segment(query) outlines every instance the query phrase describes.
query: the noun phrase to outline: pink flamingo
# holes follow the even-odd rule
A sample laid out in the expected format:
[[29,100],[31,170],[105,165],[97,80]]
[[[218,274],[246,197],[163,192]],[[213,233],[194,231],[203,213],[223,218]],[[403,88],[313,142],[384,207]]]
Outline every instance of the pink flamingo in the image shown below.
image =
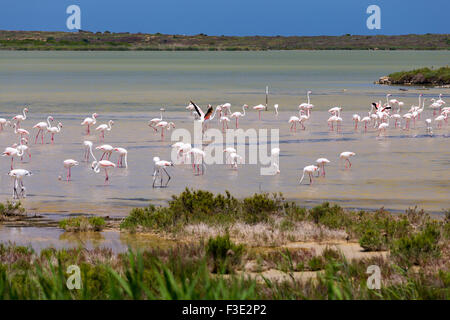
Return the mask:
[[[157,177],[160,177],[160,185],[159,187],[167,187],[168,184],[171,178],[171,176],[170,176],[165,168],[167,167],[174,166],[172,162],[164,160],[162,160],[158,157],[154,157],[153,159],[154,163],[153,182],[153,183],[152,187],[155,188],[155,184]],[[168,179],[165,185],[163,186],[163,177],[162,173],[163,171],[167,175]]]
[[90,133],[90,126],[96,124],[96,119],[98,116],[98,114],[97,113],[93,113],[92,116],[92,118],[89,117],[85,118],[81,124],[82,126],[86,125],[87,126],[87,130],[86,132],[88,136]]
[[102,167],[103,170],[104,168],[105,176],[105,183],[109,180],[108,169],[111,168],[115,168],[115,164],[108,160],[102,160],[98,161],[92,151],[92,146],[90,146],[90,153],[92,157],[94,160],[92,163],[91,168],[93,169],[95,173],[99,173]]
[[51,127],[47,128],[47,132],[51,133],[51,142],[53,145],[54,141],[54,136],[56,133],[60,133],[61,132],[61,128],[63,127],[61,123],[57,123],[59,124],[55,127]]
[[316,166],[314,165],[310,165],[303,168],[303,174],[301,178],[299,183],[301,184],[304,178],[306,172],[309,176],[310,180],[310,186],[313,182],[313,173],[319,170],[320,169]]
[[328,159],[324,158],[319,158],[316,160],[316,164],[317,162],[319,168],[318,171],[318,176],[320,173],[321,170],[322,172],[322,176],[325,177],[325,164],[330,163],[330,161]]
[[104,141],[105,133],[105,131],[111,131],[112,127],[112,126],[114,123],[114,121],[113,120],[109,120],[108,125],[107,124],[103,124],[99,125],[96,129],[96,131],[100,131],[100,140],[103,141]]
[[7,147],[2,154],[2,156],[10,156],[11,158],[11,170],[13,170],[13,164],[14,156],[21,157],[23,156],[23,151],[17,149],[17,144],[13,144],[11,147]]
[[29,135],[30,133],[26,130],[21,128],[17,128],[17,123],[16,123],[14,124],[13,125],[14,129],[14,133],[17,134],[21,136],[21,138],[25,138],[24,137]]
[[44,130],[51,127],[50,121],[52,121],[55,119],[51,116],[48,116],[47,118],[47,122],[40,122],[36,124],[33,128],[37,128],[38,130],[38,131],[35,138],[35,143],[36,145],[39,134],[41,134],[41,140],[43,145],[44,141],[44,137],[43,139],[44,134]]
[[24,108],[23,110],[23,114],[20,114],[13,117],[13,118],[11,119],[16,121],[17,128],[20,128],[20,122],[26,120],[27,118],[27,112],[29,111],[28,108]]
[[172,128],[175,128],[175,124],[172,122],[161,121],[154,126],[160,128],[161,128],[161,138],[163,141],[164,137],[164,129],[169,130]]
[[67,176],[67,181],[69,181],[71,177],[71,168],[80,164],[76,161],[72,159],[67,159],[63,161],[64,168],[65,167],[67,169],[67,173],[66,178]]
[[[119,156],[117,164],[118,167],[123,167],[127,168],[127,153],[128,153],[126,149],[125,148],[117,147],[113,149],[115,150],[113,151],[118,152]],[[125,162],[125,167],[123,164],[123,159]]]
[[353,152],[345,151],[347,152],[342,152],[339,157],[342,160],[344,160],[345,166],[346,169],[347,167],[347,161],[350,169],[352,165],[349,159],[351,157],[357,155]]
[[97,145],[96,150],[100,150],[104,152],[103,153],[100,159],[100,160],[104,160],[103,159],[106,154],[106,159],[109,160],[112,153],[114,149],[111,145],[105,144],[104,145],[98,146]]
[[265,106],[261,104],[258,105],[253,107],[253,109],[258,111],[259,116],[259,120],[261,120],[261,111],[265,110]]
[[239,112],[235,112],[230,115],[230,118],[235,118],[236,120],[235,125],[236,123],[236,129],[238,129],[238,121],[240,117],[244,117],[246,115],[245,110],[246,108],[247,110],[248,106],[249,105],[245,104],[242,107],[243,113]]

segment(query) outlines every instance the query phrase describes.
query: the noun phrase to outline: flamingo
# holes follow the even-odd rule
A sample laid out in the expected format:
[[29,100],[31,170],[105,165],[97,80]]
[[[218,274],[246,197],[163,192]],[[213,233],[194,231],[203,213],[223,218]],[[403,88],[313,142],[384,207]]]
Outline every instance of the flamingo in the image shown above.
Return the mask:
[[100,168],[103,168],[105,172],[105,184],[109,179],[108,172],[108,168],[115,168],[115,164],[108,160],[102,160],[98,161],[92,151],[92,144],[89,148],[90,153],[91,155],[94,160],[91,165],[92,171],[93,169],[95,173],[99,173],[100,172]]
[[404,130],[409,130],[410,126],[410,121],[412,117],[412,114],[411,113],[407,113],[403,115],[403,117],[405,120],[405,126]]
[[203,112],[200,107],[197,106],[194,102],[190,101],[190,103],[194,106],[194,110],[195,110],[198,116],[198,120],[202,125],[202,133],[205,131],[206,127],[206,121],[211,118],[211,119],[214,118],[215,115],[220,106],[217,107],[214,113],[214,116],[212,116],[213,114],[213,109],[214,109],[210,104],[208,105],[206,113]]
[[100,160],[104,160],[103,159],[106,154],[106,160],[109,160],[112,153],[114,149],[111,145],[106,144],[102,144],[104,145],[98,146],[97,145],[96,150],[100,150],[104,152],[103,153],[100,159]]
[[47,128],[47,133],[48,131],[51,135],[51,142],[53,145],[54,141],[54,136],[56,133],[60,133],[62,127],[63,127],[61,123],[57,123],[59,124],[55,127],[51,127]]
[[231,104],[229,103],[226,103],[222,104],[223,115],[226,116],[229,114],[231,114]]
[[333,107],[329,109],[328,112],[332,114],[332,115],[339,116],[340,116],[341,110],[342,112],[342,107]]
[[2,154],[2,156],[10,156],[11,158],[11,170],[13,170],[13,164],[14,156],[21,157],[23,156],[23,150],[21,150],[17,149],[17,144],[13,144],[11,147],[7,147]]
[[306,110],[310,109],[314,107],[315,106],[310,103],[310,94],[313,92],[311,91],[307,91],[307,101],[306,103],[302,103],[298,106],[300,110],[301,109],[306,109]]
[[316,161],[316,162],[318,165],[318,176],[320,173],[321,170],[322,172],[322,176],[325,177],[325,164],[330,163],[330,161],[328,159],[324,158],[318,158]]
[[36,124],[33,128],[37,128],[38,130],[38,131],[35,138],[35,143],[36,145],[39,134],[41,134],[41,140],[43,145],[44,141],[44,137],[43,139],[44,134],[44,130],[51,127],[50,121],[52,121],[55,119],[51,116],[48,116],[47,118],[47,122],[40,122]]
[[91,117],[86,117],[81,124],[82,126],[86,125],[87,126],[87,130],[86,132],[88,136],[90,133],[90,126],[95,125],[96,123],[96,119],[98,116],[98,114],[97,113],[93,113],[92,115],[92,119]]
[[14,123],[13,125],[14,129],[14,133],[20,135],[21,138],[24,138],[24,136],[28,136],[30,134],[27,130],[20,128],[17,127],[17,123]]
[[261,120],[261,111],[265,110],[265,106],[261,104],[257,105],[252,108],[257,111],[258,111],[259,116],[259,120]]
[[11,119],[16,121],[17,128],[20,128],[20,122],[26,120],[27,118],[27,112],[29,111],[28,108],[25,107],[23,110],[23,114],[20,114],[13,117],[13,118]]
[[190,152],[192,148],[191,144],[189,143],[183,143],[179,149],[179,151],[178,151],[182,156],[182,163],[190,162]]
[[354,152],[346,151],[347,152],[342,152],[339,157],[342,160],[344,160],[345,166],[346,169],[347,167],[347,162],[348,162],[350,169],[352,165],[349,159],[349,158],[356,155]]
[[310,109],[307,109],[307,115],[301,115],[299,121],[299,122],[302,126],[303,131],[304,130],[306,129],[304,125],[304,122],[308,120],[309,120],[310,116]]
[[164,129],[169,130],[172,128],[175,128],[175,124],[172,122],[160,121],[154,126],[161,128],[161,139],[164,139]]
[[338,117],[335,115],[333,115],[329,117],[327,121],[328,125],[332,132],[333,130],[334,132],[334,123],[337,122]]
[[154,129],[155,132],[158,130],[154,127],[155,125],[163,120],[163,111],[165,111],[164,107],[163,109],[162,107],[160,110],[160,118],[155,118],[151,119],[148,123],[149,126]]
[[29,157],[29,159],[31,159],[31,155],[29,151],[29,147],[27,146],[28,140],[25,138],[21,138],[20,143],[20,145],[16,147],[18,150],[19,151],[22,153],[21,160],[23,160],[23,156],[25,153],[26,152]]
[[237,152],[235,148],[231,147],[228,147],[224,149],[223,152],[226,153],[226,164],[230,163],[230,154],[235,153]]
[[429,106],[433,111],[433,116],[436,116],[436,111],[441,108],[441,104],[436,101],[435,99],[431,99],[432,102],[434,102],[430,105]]
[[152,187],[155,188],[155,185],[156,179],[159,175],[161,183],[159,187],[163,188],[163,178],[162,171],[166,173],[168,179],[164,187],[167,187],[168,184],[171,178],[171,177],[168,173],[165,167],[174,166],[172,162],[164,160],[162,160],[158,157],[154,157],[153,159],[154,163],[153,182],[153,183]]
[[291,124],[290,129],[291,132],[294,127],[294,131],[296,132],[296,127],[297,123],[301,122],[300,121],[300,118],[296,116],[291,116],[289,120],[287,120],[289,121],[287,122]]
[[279,105],[278,104],[274,104],[274,106],[276,117],[278,117],[278,111]]
[[67,159],[63,161],[63,165],[66,169],[67,167],[67,181],[69,181],[71,177],[71,168],[75,166],[79,165],[78,161],[71,159]]
[[3,131],[5,125],[11,125],[11,122],[9,120],[2,118],[0,118],[0,132]]
[[125,161],[125,165],[124,167],[127,168],[127,155],[128,153],[126,149],[125,148],[117,147],[113,149],[115,150],[113,151],[118,152],[119,156],[117,164],[118,167],[123,167],[123,160]]
[[226,116],[221,116],[219,121],[222,123],[222,131],[225,132],[225,126],[227,130],[229,128],[228,124],[230,121],[230,119]]
[[442,94],[439,94],[439,98],[436,102],[442,105],[446,104],[446,103],[442,98]]
[[229,156],[232,168],[236,169],[239,167],[237,166],[239,161],[242,161],[242,157],[236,153],[231,153]]
[[309,176],[310,180],[310,186],[313,182],[313,173],[319,170],[320,169],[316,166],[314,165],[310,165],[303,168],[303,174],[301,178],[299,183],[301,184],[304,178],[306,172]]
[[427,125],[426,130],[429,135],[432,135],[433,133],[431,123],[432,122],[431,119],[430,120],[429,118],[425,120],[426,124]]
[[249,105],[245,104],[242,107],[243,113],[239,112],[235,112],[231,114],[230,118],[235,118],[236,120],[235,125],[236,123],[236,129],[238,129],[238,120],[240,117],[244,117],[246,115],[245,110],[246,108],[247,110],[248,106]]
[[355,123],[355,125],[354,129],[357,130],[358,128],[358,124],[361,120],[361,117],[357,114],[353,114],[352,118]]
[[195,172],[195,168],[197,168],[197,175],[200,175],[200,163],[202,168],[201,174],[203,175],[205,170],[204,160],[205,154],[206,153],[202,150],[198,148],[192,148],[190,151],[191,154],[193,154],[193,164],[194,174]]
[[272,164],[275,168],[275,173],[278,174],[280,173],[279,166],[278,157],[280,153],[280,149],[278,148],[272,148],[271,150]]
[[177,142],[171,145],[172,148],[175,149],[177,156],[177,164],[180,157],[180,151],[184,144],[183,142]]
[[89,160],[89,149],[92,148],[93,144],[92,141],[86,140],[83,142],[84,148],[84,161],[88,162]]
[[[364,124],[364,128],[366,133],[367,131],[367,125],[371,120],[370,116],[366,116],[367,117],[363,117],[361,120],[361,122],[365,123]],[[370,111],[369,114],[370,115]]]
[[112,127],[112,126],[114,123],[114,121],[113,120],[109,120],[108,122],[108,126],[107,124],[102,124],[98,126],[95,130],[98,131],[100,131],[101,135],[100,134],[101,141],[105,141],[104,140],[105,131],[111,131]]
[[[23,183],[23,178],[26,176],[30,176],[32,175],[31,171],[30,171],[23,169],[11,169],[11,171],[7,174],[11,177],[14,178],[13,197],[13,199],[18,199],[21,197],[25,198],[26,196],[26,189]],[[16,191],[19,186],[20,188],[20,193]]]
[[442,129],[442,127],[443,121],[447,119],[448,115],[448,114],[447,112],[445,116],[441,114],[441,115],[438,116],[433,120],[438,123],[437,128]]

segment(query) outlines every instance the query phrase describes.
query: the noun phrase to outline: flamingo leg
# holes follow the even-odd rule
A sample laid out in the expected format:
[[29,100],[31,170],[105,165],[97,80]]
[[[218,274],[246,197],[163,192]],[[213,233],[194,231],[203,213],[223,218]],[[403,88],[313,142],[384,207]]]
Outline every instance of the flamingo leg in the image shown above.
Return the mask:
[[171,176],[170,176],[165,168],[163,168],[164,172],[167,174],[168,178],[167,182],[166,182],[165,186],[166,188],[171,178]]
[[105,171],[105,184],[109,179],[108,173],[106,168],[104,169]]
[[39,129],[36,135],[35,139],[35,143],[36,145],[37,141],[39,134],[41,131],[41,129]]

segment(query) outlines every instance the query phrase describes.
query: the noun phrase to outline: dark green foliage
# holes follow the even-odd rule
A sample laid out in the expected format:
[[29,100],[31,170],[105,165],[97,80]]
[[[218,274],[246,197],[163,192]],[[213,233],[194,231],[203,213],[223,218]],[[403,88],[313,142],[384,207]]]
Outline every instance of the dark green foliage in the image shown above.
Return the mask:
[[151,34],[138,33],[134,34],[126,33],[112,33],[106,30],[104,33],[78,32],[9,31],[2,30],[0,34],[0,49],[13,50],[216,50],[237,51],[260,50],[365,50],[373,49],[388,50],[406,49],[411,50],[417,49],[426,50],[448,50],[450,46],[447,34],[409,35],[386,36],[380,35],[373,36],[363,35],[321,36],[246,36],[242,37],[230,36],[184,35],[172,35],[159,33]]
[[74,232],[91,231],[101,231],[106,224],[104,218],[100,217],[90,217],[88,218],[84,216],[79,216],[81,217],[76,217],[64,219],[59,222],[59,226],[66,231]]
[[440,255],[440,248],[438,244],[440,237],[440,230],[437,223],[428,223],[423,231],[417,233],[412,235],[401,237],[392,244],[391,252],[401,266],[408,267],[414,264],[419,265],[426,263],[429,259],[436,258]]
[[218,236],[214,238],[210,238],[207,244],[206,251],[212,260],[213,267],[212,272],[224,274],[233,272],[233,268],[241,262],[241,258],[244,250],[244,246],[234,244],[230,239],[228,233],[223,236]]
[[392,84],[413,84],[436,85],[441,85],[450,84],[450,67],[446,66],[438,69],[422,68],[409,71],[396,72],[391,74],[388,76]]
[[25,212],[25,210],[22,206],[20,201],[15,203],[11,202],[7,199],[6,204],[2,203],[0,203],[0,221],[4,218],[11,216],[23,215]]
[[359,240],[359,245],[360,243],[361,247],[368,251],[377,251],[384,250],[385,248],[386,241],[385,241],[383,236],[380,231],[381,230],[375,229],[367,229],[363,234]]
[[[215,195],[209,191],[197,190],[191,190],[187,188],[179,196],[173,195],[168,207],[158,207],[151,205],[146,208],[137,208],[132,210],[130,214],[121,224],[121,228],[136,231],[137,229],[158,230],[167,230],[191,223],[200,222],[215,224],[228,224],[240,221],[252,224],[260,222],[268,222],[273,214],[278,214],[283,207],[281,203],[282,198],[281,195],[256,194],[253,196],[238,200],[231,195],[227,190],[225,195],[219,194]],[[290,210],[290,215],[295,215],[294,211]]]

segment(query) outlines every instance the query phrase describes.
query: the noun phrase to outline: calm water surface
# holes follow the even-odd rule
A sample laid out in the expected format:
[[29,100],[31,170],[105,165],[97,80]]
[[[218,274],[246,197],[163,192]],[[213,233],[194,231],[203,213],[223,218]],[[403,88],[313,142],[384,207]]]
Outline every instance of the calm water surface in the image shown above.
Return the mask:
[[[9,118],[20,112],[24,104],[29,104],[30,114],[22,127],[34,133],[33,125],[51,115],[64,126],[54,145],[49,144],[49,135],[44,145],[34,145],[34,135],[30,142],[31,161],[24,158],[23,163],[17,162],[16,167],[29,169],[35,174],[24,181],[29,193],[23,204],[31,211],[64,215],[82,213],[125,216],[131,207],[144,206],[151,202],[164,204],[166,200],[186,187],[193,187],[218,192],[229,190],[239,198],[261,191],[281,191],[288,198],[308,206],[328,200],[346,207],[375,209],[383,206],[388,209],[401,211],[415,204],[435,214],[450,206],[449,194],[450,174],[449,126],[434,131],[432,138],[425,134],[424,119],[433,116],[429,110],[424,111],[414,130],[407,131],[390,128],[385,138],[377,138],[373,128],[366,133],[353,130],[352,113],[366,114],[371,101],[384,100],[388,91],[409,106],[417,103],[417,95],[422,92],[428,100],[440,93],[450,95],[450,89],[429,89],[411,88],[407,91],[372,84],[374,80],[393,71],[432,65],[438,67],[449,63],[450,52],[395,51],[391,52],[369,51],[291,51],[287,52],[15,52],[0,52],[0,117]],[[279,103],[281,114],[276,118],[272,109],[263,113],[263,121],[258,121],[257,113],[252,110],[239,122],[243,128],[280,128],[280,176],[260,176],[260,165],[242,165],[237,172],[224,165],[209,165],[204,176],[194,176],[188,164],[171,168],[172,179],[167,189],[151,189],[152,159],[155,155],[170,160],[170,135],[163,141],[147,127],[147,120],[159,116],[159,107],[166,107],[165,117],[180,127],[192,131],[193,121],[183,109],[191,98],[202,105],[230,102],[234,112],[245,102],[251,106],[264,102],[265,85],[270,85],[270,104]],[[103,174],[95,174],[86,162],[73,169],[71,182],[59,181],[58,176],[65,175],[62,161],[69,158],[82,160],[82,141],[88,138],[99,144],[97,135],[85,137],[79,122],[94,111],[99,113],[98,124],[112,119],[116,122],[112,131],[107,133],[105,143],[129,149],[128,169],[117,168],[111,171],[111,182],[105,186]],[[68,243],[61,231],[49,228],[0,228],[0,241],[12,240],[33,241],[40,238],[53,239],[59,246]],[[305,91],[313,90],[312,101],[315,107],[305,131],[290,133],[287,121],[295,112],[298,104],[305,101]],[[298,184],[302,168],[320,157],[331,159],[326,179],[320,178],[311,186]],[[10,199],[12,192],[12,182],[8,175],[10,158],[0,158],[0,201]],[[344,106],[342,133],[330,133],[327,127],[328,107]],[[92,244],[101,243],[112,247],[111,241],[119,241],[118,248],[127,247],[127,241],[112,233],[102,233],[98,239],[90,239]],[[338,156],[343,150],[356,152],[351,171],[339,166]],[[9,127],[0,137],[0,148],[5,148],[18,140]]]

